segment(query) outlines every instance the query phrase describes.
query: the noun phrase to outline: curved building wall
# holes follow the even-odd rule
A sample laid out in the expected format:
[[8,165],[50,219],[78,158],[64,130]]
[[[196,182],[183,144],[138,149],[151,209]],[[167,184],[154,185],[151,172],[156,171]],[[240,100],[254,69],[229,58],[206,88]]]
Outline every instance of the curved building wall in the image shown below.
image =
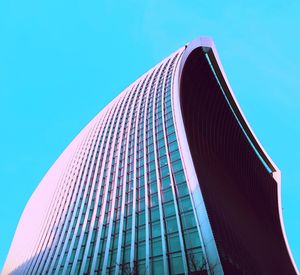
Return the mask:
[[[30,199],[22,215],[3,270],[4,274],[11,272],[17,274],[82,274],[86,273],[107,274],[133,273],[146,274],[184,274],[200,272],[204,274],[234,274],[231,272],[273,271],[269,263],[281,254],[286,264],[281,271],[295,272],[281,223],[281,213],[278,209],[278,183],[273,179],[278,171],[255,137],[246,134],[251,130],[243,118],[237,124],[227,101],[223,99],[218,82],[204,52],[212,47],[212,40],[199,39],[174,53],[141,77],[125,90],[98,114],[82,131],[67,148],[46,175]],[[252,254],[259,246],[259,240],[264,247],[258,256]],[[251,233],[247,234],[246,226],[256,225]],[[251,244],[251,237],[261,238]],[[260,257],[263,253],[267,254],[264,262]],[[244,213],[250,213],[245,223]],[[241,205],[241,212],[233,207]],[[268,251],[275,247],[279,252]],[[235,103],[232,108],[239,108]]]
[[209,58],[204,49],[199,47],[192,51],[185,63],[181,78],[181,105],[184,123],[191,153],[215,238],[223,269],[226,274],[291,274],[295,273],[282,233],[278,210],[278,204],[277,183],[270,172],[268,167],[263,163],[250,143],[228,103],[210,63]]

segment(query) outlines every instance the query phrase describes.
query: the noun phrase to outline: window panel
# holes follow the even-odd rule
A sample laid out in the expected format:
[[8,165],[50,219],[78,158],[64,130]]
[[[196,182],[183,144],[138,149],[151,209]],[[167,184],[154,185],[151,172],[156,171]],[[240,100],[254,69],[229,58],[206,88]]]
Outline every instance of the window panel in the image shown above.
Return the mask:
[[139,243],[138,248],[138,259],[140,260],[145,258],[146,253],[146,249],[145,242],[141,242],[143,243]]
[[124,263],[128,263],[130,260],[130,249],[131,249],[130,245],[128,246],[127,246],[123,249],[125,249],[124,254]]
[[145,223],[145,211],[143,211],[139,213],[138,216],[138,221],[139,225],[144,225]]
[[173,233],[178,231],[176,217],[174,216],[172,217],[166,218],[166,225],[167,223],[166,227],[168,228],[166,228],[168,233]]
[[162,257],[157,257],[152,259],[152,274],[155,275],[159,275],[164,274],[163,264],[163,260]]
[[186,230],[184,233],[184,237],[187,250],[188,249],[201,246],[201,244],[199,234],[197,228],[193,229]]
[[171,182],[170,177],[166,177],[161,180],[162,184],[162,188],[165,189],[171,186]]
[[179,150],[177,150],[172,152],[171,151],[170,157],[172,162],[176,161],[176,160],[180,159],[180,155]]
[[138,274],[144,274],[148,273],[146,271],[145,260],[139,260],[137,264],[138,264]]
[[181,160],[178,160],[172,163],[172,170],[174,174],[178,172],[183,169]]
[[203,274],[208,274],[206,273],[205,272],[206,268],[205,264],[205,260],[201,249],[198,248],[198,249],[189,250],[187,253],[187,261],[189,266],[189,270],[192,272],[198,271],[202,270]]
[[156,193],[157,191],[157,182],[154,182],[150,184],[151,193]]
[[145,241],[145,226],[142,226],[138,228],[138,241],[140,242]]
[[181,172],[178,172],[175,174],[174,175],[176,183],[179,184],[183,182],[185,182],[185,176],[183,170],[179,171]]
[[163,194],[163,201],[166,202],[173,200],[173,197],[172,188],[167,188],[169,189],[164,189]]
[[189,194],[188,187],[187,188],[187,183],[184,182],[184,183],[177,185],[177,190],[179,198],[180,197],[182,197]]
[[169,217],[170,216],[175,215],[175,210],[174,203],[173,201],[169,201],[171,202],[164,203],[164,213],[165,217]]
[[181,214],[182,221],[183,225],[183,229],[188,229],[196,226],[196,222],[193,211],[189,211],[191,212],[188,212]]
[[168,244],[169,252],[175,252],[180,251],[181,248],[180,245],[179,235],[176,233],[177,234],[168,235]]
[[169,167],[167,166],[163,166],[165,167],[161,168],[160,173],[161,171],[161,178],[163,178],[169,175]]
[[158,205],[158,194],[157,193],[152,195],[151,196],[151,206],[155,206]]
[[161,238],[155,238],[157,239],[152,239],[151,250],[152,253],[150,254],[153,256],[157,256],[162,254],[162,249]]
[[152,222],[159,219],[160,218],[159,213],[159,209],[157,205],[156,207],[152,207],[151,210],[151,218]]
[[176,254],[172,254],[171,253],[170,258],[171,274],[182,274],[184,273],[182,257],[180,253],[174,253]]
[[190,210],[192,210],[192,205],[190,199],[190,197],[188,196],[184,197],[179,199],[179,207],[181,212],[186,212]]
[[161,233],[160,221],[155,221],[157,222],[152,222],[151,225],[152,238],[158,237],[162,234]]

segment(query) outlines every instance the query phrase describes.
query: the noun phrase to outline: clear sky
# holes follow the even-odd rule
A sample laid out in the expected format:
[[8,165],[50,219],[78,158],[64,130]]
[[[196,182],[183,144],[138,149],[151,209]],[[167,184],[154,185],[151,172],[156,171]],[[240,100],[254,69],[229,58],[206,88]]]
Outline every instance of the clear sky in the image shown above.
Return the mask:
[[30,196],[46,172],[68,144],[97,113],[127,86],[142,74],[185,43],[200,35],[210,36],[214,38],[223,65],[236,96],[252,128],[269,154],[282,171],[282,197],[284,221],[290,245],[296,262],[300,267],[300,186],[299,182],[300,142],[300,5],[300,0],[280,1],[173,1],[153,0],[149,1],[69,0],[0,0],[0,160],[0,271],[4,262],[20,216]]

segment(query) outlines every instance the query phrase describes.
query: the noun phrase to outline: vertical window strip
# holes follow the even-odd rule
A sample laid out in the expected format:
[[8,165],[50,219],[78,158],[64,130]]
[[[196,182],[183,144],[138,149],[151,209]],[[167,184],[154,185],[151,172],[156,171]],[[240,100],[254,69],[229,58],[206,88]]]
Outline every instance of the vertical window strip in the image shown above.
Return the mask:
[[[157,82],[153,91],[153,99],[151,103],[152,107],[152,124],[150,127],[152,128],[153,146],[152,144],[154,151],[154,159],[156,170],[155,168],[155,173],[158,192],[158,201],[160,217],[161,235],[161,241],[163,257],[164,273],[164,274],[168,274],[169,273],[169,269],[166,252],[167,252],[166,247],[165,231],[165,227],[163,215],[162,200],[161,195],[159,191],[161,187],[161,184],[159,180],[158,157],[158,153],[156,145],[155,128],[155,116],[156,106],[155,101],[156,103],[157,92],[160,87],[165,71],[167,65],[170,60],[169,58],[164,64],[163,70],[162,70],[160,74]],[[150,181],[151,179],[151,172],[150,174]]]
[[148,150],[149,146],[146,138],[149,138],[148,132],[149,134],[152,130],[149,125],[150,120],[149,118],[149,114],[152,110],[151,103],[153,99],[153,91],[156,84],[157,78],[163,67],[163,63],[161,63],[155,75],[153,80],[151,82],[151,88],[149,88],[149,92],[147,94],[147,98],[145,104],[143,131],[144,141],[145,139],[144,146],[144,176],[145,198],[145,211],[146,241],[146,269],[147,274],[153,273],[151,272],[150,258],[150,209],[151,205],[149,199],[150,194],[148,172]]
[[[111,154],[109,149],[113,149],[112,145],[108,146],[106,144],[105,149],[105,155],[107,159],[106,162],[106,173],[104,170],[103,177],[103,181],[104,187],[102,195],[103,199],[101,203],[101,208],[100,210],[98,230],[96,236],[96,240],[94,245],[95,251],[92,257],[91,262],[91,272],[94,272],[96,269],[99,273],[100,264],[102,264],[103,259],[102,254],[104,250],[105,244],[105,240],[107,240],[107,215],[110,205],[111,185],[112,177],[111,179],[112,158]],[[133,92],[133,87],[132,90],[128,90],[124,95],[125,104],[129,103],[127,95],[130,91],[131,95]],[[116,110],[115,117],[118,112]],[[111,133],[108,134],[111,136],[112,137]],[[120,109],[119,112],[120,113]]]
[[[108,231],[108,235],[109,237],[106,244],[106,248],[103,262],[103,266],[102,273],[104,274],[110,266],[108,263],[108,259],[110,252],[110,246],[112,230],[113,220],[115,212],[114,210],[115,206],[116,196],[116,192],[117,188],[115,187],[112,193],[112,203],[110,215],[110,221]],[[129,106],[128,106],[126,112],[125,110],[121,113],[129,113],[133,114],[134,105],[136,104],[136,99],[138,94],[137,91],[139,90],[140,84],[141,83],[138,83],[134,93],[133,93],[131,97]],[[124,123],[121,128],[121,131],[120,136],[123,136]],[[119,148],[117,152],[119,152],[121,148]],[[125,115],[126,119],[129,116]],[[119,143],[119,146],[121,146],[121,143]],[[118,165],[119,163],[119,158],[118,160]],[[117,166],[118,170],[119,166]]]
[[[76,208],[75,209],[76,203],[77,199],[78,201],[78,196],[80,193],[80,188],[79,184],[81,181],[80,177],[81,177],[84,167],[81,167],[77,176],[75,180],[76,184],[75,184],[77,188],[74,191],[72,195],[72,202],[68,204],[73,206],[69,209],[71,210],[68,214],[66,220],[65,218],[65,223],[69,223],[68,224],[64,224],[64,226],[61,232],[58,237],[59,240],[60,238],[60,243],[58,242],[59,245],[61,242],[61,236],[67,232],[65,228],[69,228],[70,225],[74,215],[75,215],[75,220],[79,219],[78,218],[78,212]],[[57,255],[59,252],[57,247],[55,253],[55,254],[49,268],[49,272],[53,272],[55,271],[57,267],[58,259]],[[72,227],[71,232],[72,235],[74,233],[75,227]],[[112,113],[112,110],[109,114],[108,118],[113,114]],[[106,125],[109,125],[109,119],[108,119],[107,120]],[[117,104],[114,104],[114,107],[111,109],[116,108]],[[83,157],[80,161],[82,162],[84,159]]]
[[[69,205],[75,192],[76,188],[76,184],[79,174],[78,174],[81,169],[82,165],[83,167],[83,162],[81,162],[81,159],[83,159],[86,152],[85,147],[86,149],[86,145],[82,145],[79,147],[83,150],[81,150],[81,154],[76,161],[76,166],[75,171],[70,175],[74,175],[73,176],[72,178],[68,177],[69,192],[68,197],[65,199],[63,203],[65,205]],[[53,258],[53,254],[56,249],[58,245],[58,241],[61,233],[59,233],[60,229],[61,231],[63,227],[63,225],[61,226],[55,226],[55,232],[53,232],[53,237],[51,238],[52,242],[51,249],[48,254],[45,264],[44,263],[43,270],[44,270],[48,271],[48,266],[51,261]],[[58,222],[58,224],[61,224],[62,216],[62,214],[57,214],[54,220]],[[67,222],[65,218],[64,223]],[[62,207],[63,210],[66,207]],[[63,200],[60,200],[60,202],[63,201]]]
[[[90,195],[86,197],[87,209],[84,215],[83,228],[79,237],[79,240],[77,246],[81,248],[77,250],[74,256],[74,262],[72,258],[71,259],[73,262],[71,272],[74,272],[75,268],[79,269],[86,266],[81,264],[83,263],[88,264],[83,260],[84,252],[90,248],[86,246],[87,242],[90,245],[87,241],[90,231],[90,226],[92,215],[95,211],[94,210],[94,205],[93,201],[95,201],[95,197],[98,185],[97,186],[96,181],[97,175],[95,178],[95,174],[96,169],[101,169],[100,162],[101,157],[94,162],[94,172],[89,174],[90,175],[87,181],[91,183],[90,184],[89,190],[91,190]],[[73,252],[70,248],[68,254],[67,263]],[[99,146],[104,144],[100,140],[97,151],[99,150]],[[63,272],[66,272],[67,266],[66,264]],[[124,99],[121,104],[123,105]],[[78,236],[75,237],[78,238]],[[117,132],[119,131],[114,131]]]
[[148,73],[147,77],[144,78],[143,83],[140,88],[139,94],[140,93],[142,93],[142,96],[139,96],[139,100],[136,100],[135,104],[137,104],[135,111],[134,109],[135,120],[135,124],[133,130],[134,130],[133,163],[133,171],[130,173],[133,173],[133,189],[132,212],[132,227],[131,225],[132,231],[131,239],[130,260],[130,270],[133,272],[137,271],[137,266],[136,264],[137,260],[135,256],[136,254],[137,256],[136,249],[136,222],[137,208],[136,204],[137,198],[137,163],[137,157],[138,153],[137,150],[138,132],[138,128],[140,116],[142,111],[140,107],[141,105],[142,100],[145,95],[145,85],[144,85],[146,81],[150,76]]
[[[142,156],[141,160],[143,160],[144,172],[143,170],[144,179],[140,178],[139,182],[140,186],[143,179],[143,181],[145,192],[145,251],[146,256],[145,267],[145,273],[150,275],[149,248],[149,206],[150,208],[148,194],[147,161],[146,137],[147,109],[151,91],[153,86],[160,71],[163,65],[161,64],[155,68],[152,72],[151,76],[146,86],[143,101],[143,111],[144,109],[143,119],[141,119],[139,128],[143,136],[141,144],[143,144],[142,149],[143,151],[141,155]],[[138,234],[142,234],[141,230]],[[137,257],[139,257],[139,253],[137,253]],[[139,269],[138,272],[142,272]],[[138,203],[141,204],[141,201]],[[138,246],[140,246],[140,242]]]
[[[98,126],[94,132],[93,139],[89,149],[90,153],[87,158],[85,167],[81,173],[80,182],[81,187],[76,198],[75,205],[74,209],[76,209],[70,217],[69,222],[66,224],[62,240],[63,245],[61,247],[59,251],[60,256],[58,256],[55,265],[56,273],[63,271],[64,267],[67,267],[67,263],[68,255],[69,251],[73,249],[74,242],[77,237],[81,232],[84,216],[86,209],[86,197],[90,190],[91,184],[88,180],[88,176],[95,157],[95,149],[98,143],[99,133],[99,129]],[[72,233],[76,232],[76,234]]]
[[[175,212],[177,224],[178,232],[178,237],[173,237],[177,235],[168,234],[168,244],[171,245],[169,242],[172,237],[172,242],[177,242],[178,238],[179,240],[181,252],[179,257],[183,261],[177,266],[183,266],[183,270],[177,270],[177,272],[181,272],[188,273],[187,261],[186,260],[185,249],[183,237],[180,217],[178,207],[177,196],[176,198],[175,184],[173,176],[172,165],[170,159],[168,147],[168,142],[166,130],[165,117],[165,96],[167,95],[167,91],[170,91],[169,83],[172,77],[175,60],[178,58],[178,55],[175,55],[168,69],[167,76],[164,80],[163,94],[162,99],[161,105],[163,132],[163,138],[166,148],[166,153],[168,170],[170,177],[171,186],[173,201]],[[172,255],[176,255],[174,254],[169,254],[171,258],[170,260],[172,264]],[[170,253],[172,248],[168,247]],[[173,272],[173,266],[170,271]]]
[[158,70],[157,71],[153,81],[151,81],[151,87],[149,90],[145,106],[144,121],[143,131],[144,130],[144,173],[145,197],[146,213],[145,211],[146,235],[146,268],[148,268],[148,274],[154,272],[151,270],[150,259],[150,240],[152,244],[152,237],[150,233],[150,214],[151,206],[149,198],[151,197],[150,191],[150,187],[148,173],[149,172],[148,167],[148,151],[149,145],[147,142],[147,138],[150,138],[149,132],[150,134],[152,131],[152,129],[150,126],[152,114],[151,115],[152,110],[153,94],[154,88],[156,85],[156,81],[162,69],[164,63],[162,62]]
[[[104,146],[105,142],[101,144],[101,153],[102,157],[100,162],[97,165],[98,172],[97,173],[96,181],[99,187],[97,188],[95,196],[95,201],[94,205],[96,206],[91,219],[90,232],[91,232],[88,237],[87,241],[90,245],[89,249],[86,249],[83,258],[82,262],[86,262],[85,266],[81,267],[80,273],[90,273],[91,265],[91,260],[93,253],[95,249],[95,239],[98,233],[98,224],[100,212],[100,208],[102,204],[100,197],[102,198],[101,193],[102,190],[103,192],[104,184],[103,186],[104,180],[102,180],[102,186],[99,182],[99,177],[101,168],[100,164],[104,162],[102,158],[103,158],[103,154]],[[102,168],[102,172],[103,174],[103,170],[107,169],[107,164],[106,166]],[[101,180],[102,176],[100,176]]]
[[[27,272],[30,274],[39,267],[39,264],[43,255],[39,252],[41,251],[37,251],[38,257],[35,257],[35,260]],[[61,201],[58,201],[57,203],[59,206],[59,216],[57,216],[55,220],[57,221],[58,227],[61,222],[61,216],[64,210],[64,208],[61,203]],[[87,138],[87,142],[86,142],[85,146],[88,146],[89,143],[91,138],[92,132],[92,130],[90,130]],[[84,154],[88,154],[85,152],[84,150]],[[57,218],[60,217],[59,219]],[[52,229],[53,231],[53,228]],[[50,233],[51,235],[51,232]]]
[[[54,194],[48,209],[47,211],[47,215],[41,231],[40,235],[33,251],[42,251],[45,253],[48,251],[43,251],[44,250],[40,247],[43,246],[47,241],[47,240],[49,233],[49,229],[53,227],[54,221],[55,212],[57,207],[57,202],[61,201],[61,197],[65,196],[68,185],[65,185],[66,179],[68,174],[72,174],[74,163],[80,151],[78,145],[70,161],[68,162],[67,166],[59,180],[59,182],[57,186]],[[32,261],[32,260],[29,259],[33,259],[36,252],[32,252],[31,256],[26,260],[27,264],[24,264],[21,271],[24,274],[26,274],[28,268],[29,268]]]

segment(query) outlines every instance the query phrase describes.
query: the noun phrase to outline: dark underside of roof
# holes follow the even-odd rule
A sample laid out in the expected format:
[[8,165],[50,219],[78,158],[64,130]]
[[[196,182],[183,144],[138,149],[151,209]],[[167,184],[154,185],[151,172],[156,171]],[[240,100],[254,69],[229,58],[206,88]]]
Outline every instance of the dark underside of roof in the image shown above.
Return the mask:
[[278,211],[278,203],[277,184],[252,147],[245,135],[231,109],[218,83],[204,52],[198,47],[189,56],[184,66],[181,78],[180,88],[181,108],[189,146],[211,225],[224,272],[228,274],[295,274],[284,240],[281,229]]

